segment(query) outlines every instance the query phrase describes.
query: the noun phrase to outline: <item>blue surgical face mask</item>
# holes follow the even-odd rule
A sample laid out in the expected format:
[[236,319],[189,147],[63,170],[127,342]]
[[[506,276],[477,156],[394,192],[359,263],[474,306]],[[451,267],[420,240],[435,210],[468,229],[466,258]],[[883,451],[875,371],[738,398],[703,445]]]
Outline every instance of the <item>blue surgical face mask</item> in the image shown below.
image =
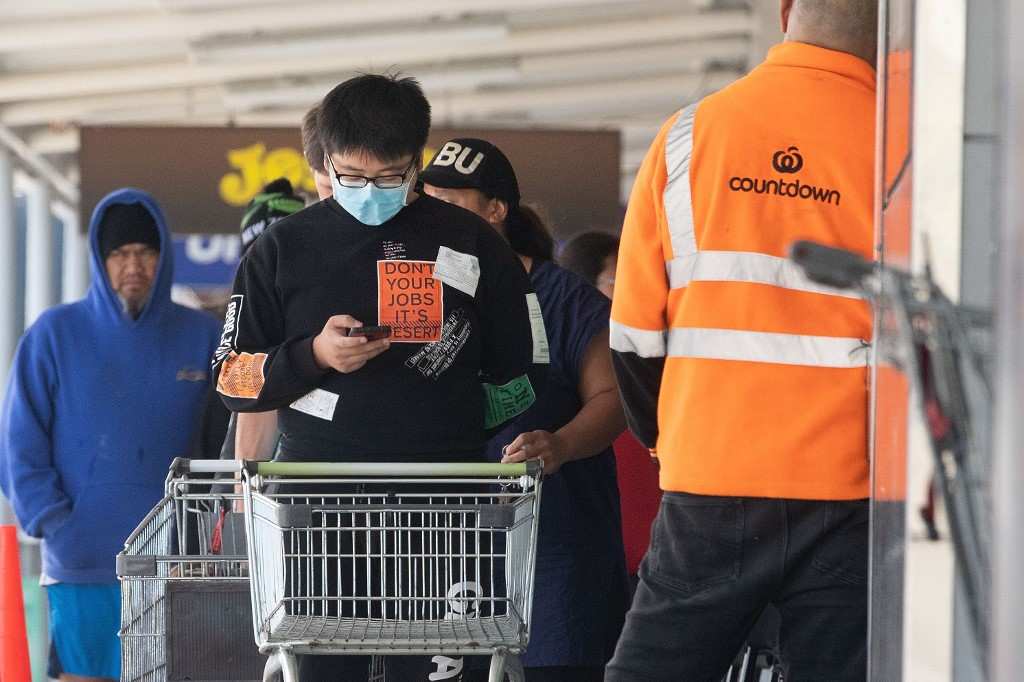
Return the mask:
[[391,189],[381,189],[372,182],[361,188],[353,188],[342,186],[334,173],[330,173],[334,198],[349,214],[365,225],[378,226],[388,221],[400,212],[407,204],[411,186],[417,174],[410,170],[409,176],[401,186]]

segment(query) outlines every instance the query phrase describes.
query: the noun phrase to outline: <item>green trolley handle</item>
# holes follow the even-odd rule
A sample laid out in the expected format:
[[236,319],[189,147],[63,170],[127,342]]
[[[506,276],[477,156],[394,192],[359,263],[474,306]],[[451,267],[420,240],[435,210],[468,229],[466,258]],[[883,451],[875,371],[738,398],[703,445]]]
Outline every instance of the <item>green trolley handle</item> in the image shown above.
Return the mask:
[[399,477],[403,476],[446,477],[504,477],[535,476],[541,472],[542,464],[537,460],[511,464],[489,463],[414,463],[378,462],[247,462],[245,466],[250,475],[300,477]]

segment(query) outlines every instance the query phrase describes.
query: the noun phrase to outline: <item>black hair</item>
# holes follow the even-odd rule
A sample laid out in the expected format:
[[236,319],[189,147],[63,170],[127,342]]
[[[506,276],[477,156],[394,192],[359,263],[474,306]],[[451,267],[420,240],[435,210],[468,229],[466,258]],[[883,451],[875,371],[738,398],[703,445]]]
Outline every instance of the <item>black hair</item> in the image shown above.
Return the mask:
[[303,152],[307,163],[313,171],[324,171],[324,147],[319,135],[318,122],[320,108],[319,104],[309,110],[302,120],[301,137]]
[[329,153],[362,152],[384,161],[393,161],[410,154],[417,154],[425,147],[431,123],[430,106],[417,79],[396,74],[365,74],[350,79],[338,85],[327,94],[320,106],[316,125],[323,148]]
[[610,233],[598,231],[591,231],[582,233],[572,238],[562,250],[559,259],[560,265],[580,276],[591,284],[596,286],[598,277],[605,267],[605,262],[609,256],[617,255],[619,245],[619,237]]
[[547,261],[553,260],[554,254],[554,241],[552,235],[537,211],[531,207],[520,204],[509,209],[509,213],[505,221],[505,233],[512,250],[516,253],[536,260]]

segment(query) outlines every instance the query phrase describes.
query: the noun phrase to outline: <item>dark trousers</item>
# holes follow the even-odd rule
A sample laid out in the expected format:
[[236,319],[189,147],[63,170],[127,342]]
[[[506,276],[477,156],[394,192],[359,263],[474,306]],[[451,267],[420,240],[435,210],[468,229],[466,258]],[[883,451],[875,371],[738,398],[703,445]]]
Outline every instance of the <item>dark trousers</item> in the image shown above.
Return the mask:
[[836,502],[714,497],[666,492],[652,531],[652,543],[640,570],[640,583],[614,656],[604,678],[610,682],[716,682],[721,679],[764,609],[773,603],[781,615],[779,641],[787,682],[865,682],[866,674],[868,531],[869,508],[866,500]]
[[544,667],[525,668],[525,682],[602,682],[604,678],[604,670],[599,666],[552,666]]

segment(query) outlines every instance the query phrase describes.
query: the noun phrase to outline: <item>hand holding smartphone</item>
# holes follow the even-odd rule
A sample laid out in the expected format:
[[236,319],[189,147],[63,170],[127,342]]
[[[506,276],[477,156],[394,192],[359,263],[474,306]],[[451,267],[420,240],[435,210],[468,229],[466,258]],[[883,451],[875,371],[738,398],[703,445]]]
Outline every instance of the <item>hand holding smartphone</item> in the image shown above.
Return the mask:
[[327,320],[322,331],[313,338],[312,348],[313,360],[319,368],[325,370],[329,368],[345,374],[358,370],[368,361],[386,351],[390,343],[391,328],[386,326],[365,326],[351,315],[334,315]]
[[391,334],[391,327],[386,325],[379,325],[375,326],[365,326],[348,328],[347,336],[351,337],[358,336],[365,336],[369,341],[373,341],[389,337]]

